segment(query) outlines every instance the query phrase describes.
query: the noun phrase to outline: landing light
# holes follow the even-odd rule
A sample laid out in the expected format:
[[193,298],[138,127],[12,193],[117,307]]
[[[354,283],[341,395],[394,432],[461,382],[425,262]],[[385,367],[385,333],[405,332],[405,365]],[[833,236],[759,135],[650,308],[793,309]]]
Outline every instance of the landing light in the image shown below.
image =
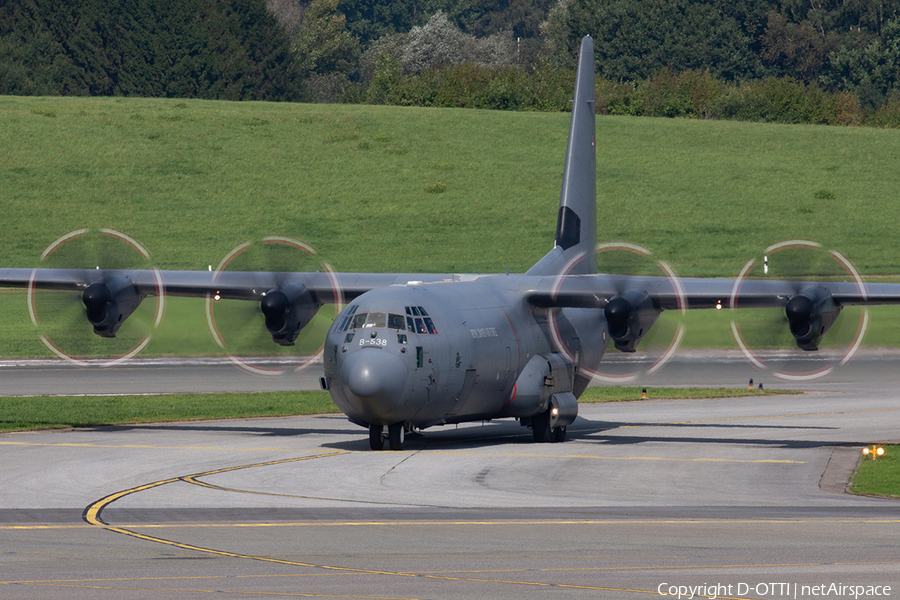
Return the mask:
[[556,416],[558,416],[559,412],[558,408],[554,407],[551,411],[551,415],[555,417]]
[[220,293],[217,292],[213,297],[213,298],[216,302],[220,301],[221,297]]
[[722,309],[722,303],[721,301],[717,301],[715,308],[717,311]]

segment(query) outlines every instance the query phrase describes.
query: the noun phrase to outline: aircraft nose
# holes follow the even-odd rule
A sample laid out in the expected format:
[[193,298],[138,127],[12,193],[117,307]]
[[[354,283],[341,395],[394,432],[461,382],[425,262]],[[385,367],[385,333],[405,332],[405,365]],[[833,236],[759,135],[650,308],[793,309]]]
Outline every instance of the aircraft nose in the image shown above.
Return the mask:
[[344,359],[342,367],[343,381],[352,394],[363,401],[370,414],[369,419],[373,421],[377,419],[389,423],[398,416],[394,414],[398,408],[399,410],[409,371],[400,358],[386,351],[376,349],[355,351]]

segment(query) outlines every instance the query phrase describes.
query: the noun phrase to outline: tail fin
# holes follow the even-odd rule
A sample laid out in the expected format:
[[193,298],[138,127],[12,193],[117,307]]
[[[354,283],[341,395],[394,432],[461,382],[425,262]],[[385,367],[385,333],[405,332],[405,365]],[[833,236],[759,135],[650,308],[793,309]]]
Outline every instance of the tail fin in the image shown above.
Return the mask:
[[568,273],[596,273],[594,254],[597,239],[596,224],[596,166],[595,143],[595,87],[593,42],[591,36],[585,36],[582,40],[579,57],[570,127],[554,248],[527,271],[527,275],[551,275],[561,273],[572,259],[584,253],[585,258],[572,266]]

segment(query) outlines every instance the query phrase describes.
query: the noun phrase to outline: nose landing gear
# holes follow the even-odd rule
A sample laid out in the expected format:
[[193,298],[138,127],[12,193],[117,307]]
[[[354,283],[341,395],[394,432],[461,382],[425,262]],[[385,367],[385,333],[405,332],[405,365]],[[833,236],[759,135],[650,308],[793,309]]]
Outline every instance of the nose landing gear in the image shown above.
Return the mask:
[[391,450],[402,450],[405,437],[405,430],[404,423],[400,422],[388,426],[376,425],[373,424],[369,426],[369,443],[372,450],[378,451],[383,449],[385,438],[389,440],[389,446]]

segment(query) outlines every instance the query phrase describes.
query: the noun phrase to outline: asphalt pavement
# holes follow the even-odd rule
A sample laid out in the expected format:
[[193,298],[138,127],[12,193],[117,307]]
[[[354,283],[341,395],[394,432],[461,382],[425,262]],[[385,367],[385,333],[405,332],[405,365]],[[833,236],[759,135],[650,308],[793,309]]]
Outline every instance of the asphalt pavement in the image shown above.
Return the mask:
[[[209,597],[428,598],[632,598],[692,591],[697,595],[749,598],[887,597],[900,595],[900,505],[897,501],[848,495],[843,489],[865,444],[900,438],[896,355],[872,352],[818,380],[791,382],[737,363],[730,357],[684,357],[652,378],[659,385],[716,385],[753,374],[767,385],[804,388],[805,395],[706,400],[663,400],[583,406],[564,444],[534,444],[529,431],[512,420],[434,428],[408,441],[404,451],[369,452],[366,432],[337,415],[130,426],[0,435],[0,598],[205,598]],[[229,388],[275,381],[295,388],[316,383],[316,375],[258,378],[224,365],[131,364],[114,369],[78,369],[57,365],[0,365],[3,393],[17,393],[32,374],[31,392],[86,385],[112,393]]]

